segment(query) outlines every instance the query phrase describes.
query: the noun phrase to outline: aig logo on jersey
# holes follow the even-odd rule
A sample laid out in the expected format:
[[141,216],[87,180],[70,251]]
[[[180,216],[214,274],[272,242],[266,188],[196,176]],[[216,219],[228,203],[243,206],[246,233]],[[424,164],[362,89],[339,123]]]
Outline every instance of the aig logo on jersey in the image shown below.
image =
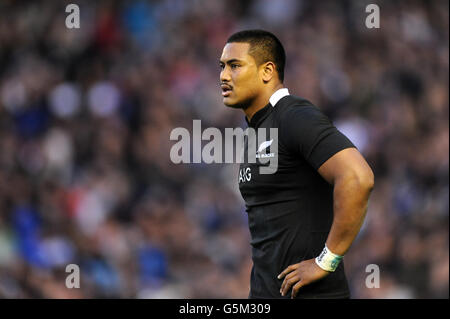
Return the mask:
[[245,167],[247,168],[241,168],[239,171],[239,183],[243,183],[248,182],[251,180],[251,168],[249,167]]

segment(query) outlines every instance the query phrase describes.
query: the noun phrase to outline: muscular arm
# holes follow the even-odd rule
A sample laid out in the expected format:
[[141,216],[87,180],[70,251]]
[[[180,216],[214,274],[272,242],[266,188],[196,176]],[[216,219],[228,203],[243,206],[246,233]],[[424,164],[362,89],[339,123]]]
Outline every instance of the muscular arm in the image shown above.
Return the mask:
[[[371,169],[357,149],[353,148],[346,148],[334,155],[318,168],[318,172],[324,179],[334,186],[334,213],[332,226],[326,242],[327,247],[335,254],[344,255],[348,250],[359,231],[364,219],[367,209],[368,199],[374,184],[374,177]],[[313,258],[287,267],[277,278],[283,280],[280,291],[281,295],[285,296],[292,287],[291,298],[295,297],[300,288],[313,282],[321,279],[330,273],[320,268],[315,262]]]
[[369,197],[374,184],[374,176],[372,170],[357,149],[353,148],[348,148],[339,152],[326,161],[318,170],[321,176],[327,181],[334,186],[333,204],[334,208],[334,214],[332,226],[326,243],[328,248],[334,253],[339,255],[343,255],[347,252],[360,229],[365,217]]

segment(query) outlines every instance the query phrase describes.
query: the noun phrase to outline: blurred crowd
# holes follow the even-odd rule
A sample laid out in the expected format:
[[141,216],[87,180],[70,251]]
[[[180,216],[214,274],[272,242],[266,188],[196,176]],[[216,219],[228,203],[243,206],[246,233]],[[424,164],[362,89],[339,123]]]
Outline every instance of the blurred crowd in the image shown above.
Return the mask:
[[[192,119],[201,119],[203,128],[245,127],[244,113],[224,107],[218,83],[220,69],[218,60],[227,37],[237,30],[256,28],[270,30],[280,38],[287,52],[285,83],[291,93],[308,99],[321,108],[361,151],[375,172],[375,183],[365,223],[344,260],[353,298],[449,298],[449,177],[448,172],[449,130],[448,122],[449,96],[448,1],[316,1],[296,0],[212,1],[200,0],[134,1],[74,1],[80,8],[80,29],[66,28],[65,1],[0,1],[0,298],[244,298],[248,297],[251,254],[245,209],[237,187],[237,164],[173,164],[170,160],[170,131],[177,127],[192,128]],[[380,7],[380,29],[367,29],[365,5],[374,2]],[[80,271],[80,289],[66,289],[67,264],[78,264]],[[374,273],[368,265],[379,266],[379,288],[368,288],[368,276]]]

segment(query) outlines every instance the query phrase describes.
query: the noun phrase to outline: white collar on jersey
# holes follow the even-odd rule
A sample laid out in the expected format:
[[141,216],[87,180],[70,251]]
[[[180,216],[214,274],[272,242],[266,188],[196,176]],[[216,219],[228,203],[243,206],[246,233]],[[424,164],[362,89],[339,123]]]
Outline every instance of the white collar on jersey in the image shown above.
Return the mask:
[[272,95],[269,99],[270,104],[274,107],[279,100],[285,96],[289,95],[289,92],[287,88],[283,88],[279,89],[275,92]]

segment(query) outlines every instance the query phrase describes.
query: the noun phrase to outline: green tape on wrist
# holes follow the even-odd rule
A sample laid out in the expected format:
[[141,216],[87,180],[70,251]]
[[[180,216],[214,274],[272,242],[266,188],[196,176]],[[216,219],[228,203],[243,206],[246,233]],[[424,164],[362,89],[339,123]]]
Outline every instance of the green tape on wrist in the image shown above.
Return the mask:
[[316,257],[315,261],[318,266],[324,270],[330,272],[334,272],[343,258],[343,256],[337,255],[333,253],[328,249],[326,245],[325,245],[324,249],[318,257]]

